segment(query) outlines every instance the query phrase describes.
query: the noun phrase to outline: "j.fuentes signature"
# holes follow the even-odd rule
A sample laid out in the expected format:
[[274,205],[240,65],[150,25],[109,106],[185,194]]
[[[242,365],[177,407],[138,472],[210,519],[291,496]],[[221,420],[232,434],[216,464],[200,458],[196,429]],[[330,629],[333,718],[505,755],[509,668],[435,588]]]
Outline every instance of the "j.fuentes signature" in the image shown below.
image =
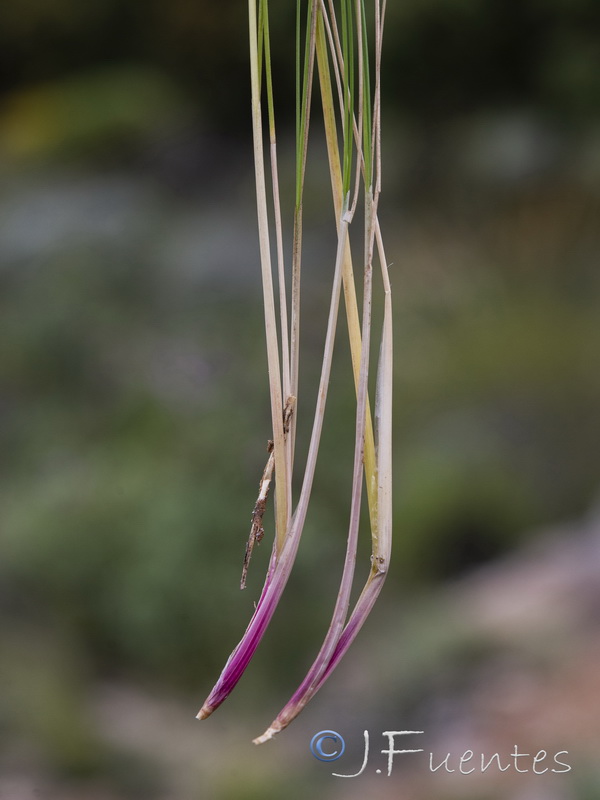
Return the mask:
[[[460,754],[447,753],[443,757],[430,752],[428,762],[429,771],[434,773],[439,770],[467,775],[477,771],[484,773],[490,768],[504,772],[511,769],[520,773],[532,773],[540,775],[548,772],[559,773],[569,772],[573,768],[563,759],[568,755],[568,751],[564,750],[551,754],[542,748],[535,753],[520,752],[517,744],[511,753],[501,755],[497,753],[490,754],[478,753],[469,749]],[[314,735],[310,744],[311,753],[320,761],[333,762],[340,758],[345,750],[345,740],[337,731],[325,730]],[[387,757],[387,775],[391,777],[395,757],[401,755],[405,757],[424,752],[424,748],[408,749],[396,749],[397,737],[423,734],[425,731],[383,731],[381,735],[387,739],[387,748],[383,748],[380,752]],[[332,773],[333,777],[350,778],[358,777],[365,772],[369,759],[370,738],[369,731],[364,730],[364,753],[362,765],[358,772],[351,774]],[[382,770],[377,768],[376,773],[381,774]]]

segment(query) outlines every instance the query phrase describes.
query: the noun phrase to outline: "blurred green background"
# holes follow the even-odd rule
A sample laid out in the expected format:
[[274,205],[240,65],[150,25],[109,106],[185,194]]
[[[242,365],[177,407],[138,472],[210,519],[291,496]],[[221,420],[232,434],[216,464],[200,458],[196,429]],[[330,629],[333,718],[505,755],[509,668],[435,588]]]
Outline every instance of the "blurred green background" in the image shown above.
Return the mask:
[[[0,797],[4,800],[166,800],[372,797],[581,800],[599,799],[600,697],[600,515],[597,509],[600,468],[600,103],[600,8],[595,0],[411,0],[389,3],[384,56],[384,174],[381,213],[395,302],[395,535],[392,570],[373,616],[333,678],[286,733],[258,751],[249,741],[265,729],[305,673],[324,634],[337,589],[348,521],[354,404],[343,321],[311,511],[293,576],[267,636],[237,690],[213,718],[198,724],[193,718],[251,615],[268,559],[267,540],[255,555],[246,592],[238,591],[244,548],[270,430],[251,152],[245,5],[240,3],[35,0],[0,4],[0,572]],[[298,455],[300,472],[313,405],[332,269],[333,224],[317,113],[307,181],[303,349]],[[420,747],[440,753],[569,750],[569,774],[432,775],[422,762],[403,762],[390,779],[374,773],[383,729],[426,730]],[[272,8],[283,199],[289,211],[293,188],[293,3]],[[333,766],[314,760],[307,747],[313,733],[330,727],[347,737],[347,754]],[[363,729],[371,730],[373,759],[366,773],[349,782],[330,776],[360,769]],[[365,527],[357,581],[367,576],[369,545]]]

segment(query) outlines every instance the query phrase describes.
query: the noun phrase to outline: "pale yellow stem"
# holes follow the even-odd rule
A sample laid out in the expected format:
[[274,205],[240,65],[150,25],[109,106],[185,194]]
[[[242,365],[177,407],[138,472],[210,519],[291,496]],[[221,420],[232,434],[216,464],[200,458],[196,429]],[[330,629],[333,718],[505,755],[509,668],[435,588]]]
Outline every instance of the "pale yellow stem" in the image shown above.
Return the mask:
[[[343,199],[343,189],[333,96],[323,23],[320,9],[317,24],[317,45],[316,52],[330,171],[336,220],[340,216]],[[358,388],[362,345],[360,321],[350,247],[349,242],[345,248],[343,262],[343,286],[353,371],[356,390]],[[366,484],[372,535],[377,536],[377,475],[373,427],[370,406],[367,400],[366,413],[364,462],[365,466]]]

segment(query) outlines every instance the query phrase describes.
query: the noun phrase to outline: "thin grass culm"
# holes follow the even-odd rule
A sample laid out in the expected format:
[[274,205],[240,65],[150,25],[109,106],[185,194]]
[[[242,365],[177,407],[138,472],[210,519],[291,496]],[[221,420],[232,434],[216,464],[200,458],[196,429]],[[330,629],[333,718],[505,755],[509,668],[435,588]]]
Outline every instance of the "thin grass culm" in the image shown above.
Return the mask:
[[[260,745],[285,728],[300,712],[332,673],[366,620],[380,592],[388,570],[392,535],[392,315],[391,290],[378,213],[381,184],[381,103],[380,80],[385,0],[296,0],[296,178],[290,282],[292,298],[288,309],[272,83],[267,0],[248,0],[253,133],[258,222],[272,425],[273,429],[243,565],[242,584],[244,588],[252,546],[263,537],[263,513],[274,477],[275,529],[272,552],[263,588],[249,623],[197,717],[204,720],[226,699],[247,667],[273,615],[293,567],[309,507],[325,415],[340,306],[343,295],[356,395],[355,438],[346,551],[339,589],[329,627],[317,655],[301,684],[262,736],[253,741]],[[301,269],[304,186],[313,93],[318,98],[324,122],[337,244],[320,377],[307,455],[296,506],[292,492],[299,386]],[[371,566],[362,592],[350,612],[363,494],[368,505],[371,534]],[[376,285],[383,293],[383,321],[376,378],[374,425],[369,394],[370,353],[372,340],[372,306]],[[359,207],[362,214],[362,308],[359,314],[350,235]],[[263,94],[267,100],[269,153],[268,166],[263,142]],[[270,224],[274,220],[278,305],[274,288]],[[381,280],[374,281],[374,262],[378,262]],[[267,172],[271,179],[270,203],[267,197]]]

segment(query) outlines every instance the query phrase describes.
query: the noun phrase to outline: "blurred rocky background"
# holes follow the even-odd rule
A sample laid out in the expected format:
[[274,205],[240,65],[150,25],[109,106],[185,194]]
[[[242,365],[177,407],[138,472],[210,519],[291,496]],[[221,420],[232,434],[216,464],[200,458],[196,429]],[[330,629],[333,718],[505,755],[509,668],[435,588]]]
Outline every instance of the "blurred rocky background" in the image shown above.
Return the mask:
[[[270,543],[257,550],[245,593],[238,589],[245,543],[270,431],[251,153],[245,6],[237,2],[98,0],[3,0],[0,13],[0,796],[1,800],[242,800],[316,797],[421,800],[595,800],[600,797],[600,513],[598,503],[600,468],[600,8],[595,0],[409,0],[388,4],[384,71],[384,173],[381,215],[395,294],[395,539],[392,571],[374,614],[332,679],[285,734],[259,750],[252,745],[304,675],[324,634],[337,588],[347,530],[354,406],[343,322],[312,507],[294,573],[268,635],[239,687],[214,717],[201,724],[193,718],[245,626],[260,591]],[[319,117],[315,115],[307,186],[302,389],[299,401],[299,466],[305,454],[331,278],[334,223],[327,189]],[[426,761],[397,759],[393,775],[386,778],[382,730],[425,730],[416,747],[456,759],[469,748],[477,755],[568,751],[569,773],[429,772]],[[289,212],[293,177],[293,3],[272,8],[283,199]],[[321,729],[338,730],[348,742],[345,757],[331,765],[315,760],[307,745]],[[359,771],[364,729],[371,731],[372,758],[364,773],[351,781],[330,776]],[[366,576],[370,543],[365,529],[357,580]]]

